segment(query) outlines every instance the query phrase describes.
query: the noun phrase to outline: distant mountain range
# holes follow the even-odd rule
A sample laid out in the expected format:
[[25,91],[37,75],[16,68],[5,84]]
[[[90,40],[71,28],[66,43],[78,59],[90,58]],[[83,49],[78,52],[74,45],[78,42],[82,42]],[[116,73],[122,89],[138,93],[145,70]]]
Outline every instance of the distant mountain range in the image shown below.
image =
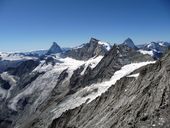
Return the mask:
[[[62,48],[55,42],[53,42],[52,46],[47,50],[39,50],[35,51],[18,53],[14,53],[16,56],[16,54],[24,56],[37,57],[39,57],[52,54],[61,53],[66,56],[69,56],[78,59],[89,59],[90,57],[98,54],[103,55],[108,51],[111,49],[112,45],[106,42],[104,42],[94,38],[91,38],[89,42],[87,43],[82,44],[82,45],[71,48]],[[131,38],[127,38],[121,45],[126,45],[131,48],[137,50],[143,54],[147,54],[152,56],[154,59],[158,59],[168,50],[170,46],[170,42],[167,42],[161,41],[146,43],[148,44],[135,45],[132,39]],[[90,52],[95,52],[93,53],[88,53]],[[3,53],[6,54],[8,53]],[[11,53],[10,55],[12,55]],[[85,55],[82,55],[83,54]],[[85,58],[82,58],[83,57]]]
[[[60,56],[71,57],[75,59],[82,60],[87,60],[92,57],[101,55],[105,55],[112,47],[112,45],[106,42],[104,42],[94,38],[91,38],[89,42],[73,48],[62,48],[55,42],[53,42],[52,46],[47,50],[40,50],[28,52],[16,53],[0,53],[0,59],[2,60],[6,60],[2,62],[7,64],[6,65],[5,67],[4,67],[4,63],[0,68],[0,71],[7,68],[4,68],[6,67],[13,67],[14,63],[16,65],[20,62],[19,60],[23,61],[24,60],[35,58],[41,58],[49,55],[56,54],[60,54]],[[128,38],[120,45],[125,45],[132,49],[133,49],[145,55],[149,55],[153,57],[153,59],[157,60],[158,59],[169,49],[170,45],[170,43],[161,41],[153,42],[141,45],[135,45],[132,39]]]
[[[94,38],[91,38],[89,42],[73,48],[61,48],[55,41],[48,50],[41,50],[23,53],[0,53],[0,128],[11,128],[15,127],[20,128],[71,128],[69,127],[92,128],[94,123],[97,128],[115,126],[121,128],[122,124],[124,127],[133,126],[134,121],[127,122],[133,118],[138,120],[140,126],[143,121],[147,124],[145,120],[150,119],[154,116],[152,111],[156,109],[156,103],[152,102],[152,99],[160,101],[160,106],[164,106],[166,99],[164,95],[168,96],[164,87],[164,85],[168,86],[169,84],[165,84],[164,79],[168,79],[169,65],[168,67],[169,58],[169,54],[166,54],[170,46],[168,42],[152,42],[147,44],[136,46],[130,37],[123,42],[124,43],[111,45],[107,43]],[[123,113],[131,111],[130,118]],[[158,58],[159,60],[156,64],[148,65],[154,63]],[[149,114],[149,116],[145,118],[145,113]],[[154,75],[159,72],[160,76]],[[152,103],[153,107],[147,103]],[[156,88],[158,86],[163,89]],[[119,117],[119,115],[126,118]],[[89,117],[92,122],[89,121]]]
[[[36,56],[38,57],[48,54],[62,53],[67,52],[64,54],[68,54],[69,56],[73,56],[73,54],[80,55],[81,53],[79,54],[75,53],[83,50],[83,49],[89,52],[87,48],[87,47],[91,48],[94,46],[87,46],[90,45],[98,45],[98,47],[96,51],[100,52],[105,53],[104,51],[109,51],[111,49],[112,45],[106,42],[103,42],[97,39],[93,38],[91,38],[91,40],[89,42],[73,48],[62,48],[55,42],[53,42],[53,44],[49,50],[39,50],[30,52],[20,53],[27,56]],[[170,42],[167,42],[161,41],[146,43],[148,44],[135,45],[132,39],[131,38],[127,38],[122,44],[122,45],[126,45],[131,48],[137,50],[142,53],[144,54],[148,54],[154,57],[154,59],[158,59],[167,51],[170,46]],[[76,57],[79,59],[82,57]],[[91,50],[94,51],[94,49]],[[88,60],[88,57],[87,58]]]

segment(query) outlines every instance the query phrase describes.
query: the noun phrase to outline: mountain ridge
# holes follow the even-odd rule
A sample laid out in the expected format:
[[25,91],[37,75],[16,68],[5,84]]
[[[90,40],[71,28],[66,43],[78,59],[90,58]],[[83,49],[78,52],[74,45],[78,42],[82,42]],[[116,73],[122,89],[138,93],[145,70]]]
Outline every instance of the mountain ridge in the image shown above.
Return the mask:
[[[107,90],[109,86],[117,80],[125,75],[129,75],[127,79],[127,85],[134,81],[131,77],[139,78],[141,74],[139,71],[144,72],[145,67],[138,69],[130,74],[131,69],[135,68],[136,65],[152,63],[147,61],[153,61],[153,57],[144,53],[133,47],[123,44],[115,45],[111,46],[107,43],[94,38],[91,38],[89,42],[79,47],[67,49],[61,52],[62,48],[59,49],[60,53],[58,53],[58,45],[53,42],[51,54],[46,54],[40,57],[38,56],[29,56],[17,53],[13,53],[9,54],[5,53],[0,53],[1,57],[0,63],[1,67],[9,63],[13,64],[19,62],[15,67],[10,65],[0,72],[0,109],[3,113],[0,113],[0,127],[10,128],[15,126],[16,127],[24,128],[28,127],[35,128],[47,127],[57,117],[63,114],[66,110],[70,108],[74,109],[82,104],[94,103],[97,100],[93,101],[97,96],[99,96]],[[76,102],[72,104],[72,100]],[[57,107],[60,111],[56,111]],[[120,82],[119,84],[124,83],[125,82]],[[132,65],[129,68],[128,65]],[[63,104],[66,107],[62,107]]]

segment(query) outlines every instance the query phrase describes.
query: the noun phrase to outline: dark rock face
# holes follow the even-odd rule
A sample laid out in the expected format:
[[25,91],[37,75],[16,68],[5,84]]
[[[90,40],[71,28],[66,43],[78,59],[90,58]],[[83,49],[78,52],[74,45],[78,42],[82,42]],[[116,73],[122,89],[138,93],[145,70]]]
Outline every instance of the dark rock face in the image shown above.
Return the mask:
[[[9,68],[6,71],[8,75],[12,75],[13,77],[16,81],[17,86],[11,85],[11,83],[7,80],[5,80],[0,77],[0,86],[1,88],[6,90],[7,92],[12,86],[13,88],[14,89],[10,90],[10,96],[7,98],[6,96],[4,100],[3,98],[0,105],[0,112],[1,110],[0,117],[0,127],[8,128],[12,128],[13,126],[14,121],[18,115],[23,113],[20,111],[20,113],[14,111],[9,109],[8,106],[9,100],[15,96],[20,92],[23,91],[24,88],[36,79],[40,75],[44,73],[40,73],[36,72],[32,73],[32,72],[39,64],[40,63],[39,60],[35,59],[37,60],[29,60],[21,61],[19,65],[14,68],[15,67]],[[17,106],[19,110],[23,110],[28,103],[29,105],[29,97],[23,97],[17,102],[18,106]]]
[[69,110],[62,114],[62,116],[56,119],[55,118],[49,128],[133,128],[153,128],[151,127],[160,128],[169,128],[170,124],[169,119],[170,121],[170,99],[169,101],[170,95],[169,91],[170,89],[170,83],[169,79],[170,73],[170,53],[154,64],[148,65],[143,68],[141,68],[139,78],[133,78],[125,77],[116,82],[116,84],[111,86],[108,91],[103,94],[92,102],[88,104],[84,104],[72,110]]
[[3,119],[0,118],[0,127],[3,128],[13,128],[11,126],[12,122],[13,121],[5,119],[1,118]]
[[4,72],[5,71],[9,68],[14,68],[20,65],[23,61],[14,61],[4,60],[0,60],[0,73]]
[[48,64],[52,64],[53,66],[57,63],[62,63],[60,61],[55,59],[55,57],[51,56],[47,56],[45,59],[44,57],[45,61],[45,62],[48,66]]
[[15,68],[10,68],[6,70],[9,72],[10,72],[10,74],[21,77],[23,75],[31,72],[34,68],[38,66],[40,62],[38,61],[40,60],[28,60],[23,62],[21,64]]
[[78,60],[88,60],[88,59],[93,57],[96,56],[101,55],[105,55],[106,52],[107,54],[107,49],[103,46],[99,44],[98,45],[99,40],[92,38],[91,38],[90,42],[86,44],[85,43],[82,47],[78,48],[74,48],[65,52],[65,55],[69,57],[71,57]]
[[53,44],[49,50],[48,49],[47,55],[59,53],[62,53],[62,50],[59,45],[55,42],[53,42]]
[[[153,59],[152,57],[148,55],[144,55],[138,52],[134,49],[132,49],[125,45],[114,45],[111,50],[107,53],[99,63],[93,70],[89,69],[82,78],[79,78],[76,82],[76,86],[76,87],[85,85],[89,85],[93,83],[100,82],[104,80],[110,79],[116,71],[120,69],[123,66],[127,64],[135,62],[152,61]],[[75,86],[75,85],[71,85],[74,86]]]
[[6,90],[10,89],[11,85],[9,84],[10,83],[4,80],[0,77],[0,87]]

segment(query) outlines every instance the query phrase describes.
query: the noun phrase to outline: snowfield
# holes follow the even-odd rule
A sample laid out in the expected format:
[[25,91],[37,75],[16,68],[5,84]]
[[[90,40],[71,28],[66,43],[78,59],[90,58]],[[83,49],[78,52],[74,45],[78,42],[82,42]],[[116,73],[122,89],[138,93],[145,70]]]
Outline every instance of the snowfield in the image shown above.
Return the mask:
[[[90,86],[84,88],[72,95],[62,102],[57,106],[55,106],[57,107],[50,112],[54,114],[54,115],[53,119],[56,118],[60,117],[62,113],[66,111],[66,110],[73,109],[76,107],[77,107],[86,102],[87,103],[89,103],[97,97],[101,95],[102,93],[106,92],[111,85],[115,84],[117,80],[118,80],[123,77],[128,75],[135,70],[139,68],[148,64],[155,63],[153,60],[152,62],[148,62],[134,63],[123,66],[120,70],[116,71],[109,81],[105,81],[100,83],[93,84]],[[135,75],[131,77],[135,77],[138,75]]]
[[[100,56],[92,58],[87,61],[82,61],[73,59],[68,57],[66,58],[61,58],[57,56],[56,57],[56,58],[59,62],[54,65],[54,66],[51,64],[46,64],[45,61],[41,61],[41,63],[32,71],[35,72],[44,72],[46,73],[40,76],[29,85],[25,90],[21,92],[13,98],[10,101],[8,105],[9,108],[13,110],[17,111],[17,104],[18,102],[21,98],[33,95],[37,95],[37,97],[34,103],[31,107],[34,109],[45,100],[56,85],[57,84],[59,75],[65,70],[67,70],[68,76],[64,81],[69,81],[72,75],[74,70],[78,69],[79,67],[84,66],[84,69],[81,74],[82,76],[86,70],[88,66],[92,68],[94,68],[100,61],[103,57],[104,56]],[[1,92],[4,97],[4,90],[1,90],[0,88],[0,94]]]
[[154,56],[153,51],[140,50],[139,51],[139,52],[145,55],[147,54],[148,55],[153,56],[153,54]]

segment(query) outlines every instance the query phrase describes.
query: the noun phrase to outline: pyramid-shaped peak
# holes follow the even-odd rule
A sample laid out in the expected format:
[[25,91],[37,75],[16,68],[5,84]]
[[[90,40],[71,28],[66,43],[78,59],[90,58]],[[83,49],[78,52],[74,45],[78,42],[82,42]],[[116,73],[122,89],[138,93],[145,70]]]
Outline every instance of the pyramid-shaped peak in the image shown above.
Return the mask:
[[48,50],[47,54],[51,54],[60,53],[62,52],[62,50],[59,45],[55,42],[53,42],[53,43],[49,50]]
[[131,38],[127,38],[123,43],[123,45],[126,45],[131,48],[136,49],[137,49],[137,48]]
[[55,42],[53,42],[53,45],[59,45]]
[[132,39],[128,37],[124,42],[124,43],[128,43],[126,42],[130,43],[129,42],[132,43],[133,43]]

